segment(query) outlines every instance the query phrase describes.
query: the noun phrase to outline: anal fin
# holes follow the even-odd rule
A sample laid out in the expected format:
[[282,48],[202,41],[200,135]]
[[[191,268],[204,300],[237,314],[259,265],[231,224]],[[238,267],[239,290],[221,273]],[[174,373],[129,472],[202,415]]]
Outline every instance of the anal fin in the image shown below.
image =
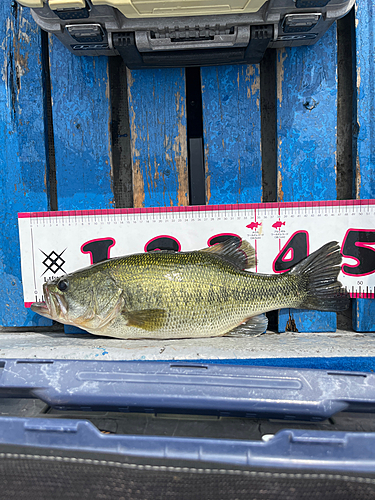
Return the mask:
[[246,322],[239,325],[224,335],[231,337],[242,337],[249,336],[253,337],[258,336],[264,333],[267,329],[268,323],[268,319],[265,314],[261,314],[249,318]]

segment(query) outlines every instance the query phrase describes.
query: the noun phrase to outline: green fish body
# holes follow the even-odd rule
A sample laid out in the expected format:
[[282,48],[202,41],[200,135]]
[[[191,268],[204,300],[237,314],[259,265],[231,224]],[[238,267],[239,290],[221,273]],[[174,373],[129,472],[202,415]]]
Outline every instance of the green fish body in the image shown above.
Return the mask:
[[127,339],[151,338],[158,339],[170,339],[220,336],[232,331],[260,334],[265,330],[268,321],[258,315],[270,310],[291,307],[317,308],[323,310],[342,310],[348,306],[348,299],[337,280],[341,259],[336,242],[326,245],[286,273],[278,275],[265,275],[253,273],[245,270],[255,264],[254,250],[246,241],[238,248],[233,240],[200,251],[184,252],[151,252],[110,259],[46,283],[44,287],[45,302],[31,305],[34,311],[63,323],[77,326],[95,334]]

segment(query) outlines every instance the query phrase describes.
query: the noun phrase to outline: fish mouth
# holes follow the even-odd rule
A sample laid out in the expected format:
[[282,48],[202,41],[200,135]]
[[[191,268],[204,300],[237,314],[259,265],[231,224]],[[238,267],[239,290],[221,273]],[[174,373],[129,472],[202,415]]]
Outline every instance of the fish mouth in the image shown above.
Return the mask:
[[30,305],[32,311],[46,317],[51,317],[49,309],[46,303],[47,302],[42,301],[36,302],[35,302]]
[[35,302],[31,304],[31,310],[43,316],[54,320],[61,321],[63,316],[67,315],[67,308],[65,302],[62,298],[54,293],[49,291],[46,285],[43,285],[43,292],[45,301]]

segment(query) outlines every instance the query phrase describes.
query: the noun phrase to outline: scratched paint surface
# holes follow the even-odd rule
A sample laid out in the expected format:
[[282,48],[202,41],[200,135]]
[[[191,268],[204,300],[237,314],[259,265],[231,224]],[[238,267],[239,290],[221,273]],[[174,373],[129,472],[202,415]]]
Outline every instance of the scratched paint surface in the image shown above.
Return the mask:
[[[2,359],[63,359],[136,361],[143,360],[161,361],[186,360],[201,362],[207,360],[220,363],[225,362],[236,364],[252,364],[260,366],[287,366],[299,368],[316,368],[334,370],[369,371],[375,369],[375,357],[373,356],[375,343],[374,333],[363,335],[355,332],[339,331],[335,333],[310,334],[288,333],[282,334],[268,333],[252,339],[220,337],[213,339],[208,338],[168,340],[138,340],[124,341],[120,339],[101,338],[93,335],[81,336],[63,336],[58,333],[34,333],[0,332],[0,354]],[[185,390],[182,386],[181,393]]]
[[113,194],[111,186],[111,172],[110,121],[110,107],[107,57],[88,57],[74,56],[54,37],[49,37],[54,141],[55,149],[58,204],[58,210],[107,208],[113,206]]
[[[358,128],[355,189],[355,198],[375,198],[375,137],[374,124],[375,102],[375,29],[374,25],[375,19],[375,4],[369,1],[357,2],[356,15],[356,53],[357,75],[357,116]],[[375,300],[369,299],[356,299],[353,304],[353,328],[357,331],[375,331]]]
[[175,206],[188,204],[188,181],[186,124],[185,82],[184,69],[162,69],[128,70],[128,87],[133,177],[134,207],[156,206]]
[[[287,48],[278,50],[277,59],[277,95],[278,201],[286,201],[323,200],[336,199],[336,135],[337,113],[337,58],[336,25],[333,25],[318,43],[310,47]],[[293,314],[298,331],[336,331],[336,313],[298,310]],[[279,331],[284,331],[289,317],[289,311],[279,311]]]
[[352,324],[354,331],[363,332],[375,332],[375,299],[353,299],[352,314]]
[[206,174],[206,193],[207,203],[213,204],[261,202],[262,196],[261,149],[260,88],[259,65],[232,65],[234,66],[206,67],[201,69],[204,130],[205,164]]
[[375,136],[374,123],[375,101],[375,12],[375,4],[370,1],[358,2],[356,13],[356,47],[357,69],[357,118],[359,129],[357,143],[356,188],[356,197],[364,199],[375,197]]
[[277,127],[278,149],[278,201],[328,200],[336,198],[336,126],[337,116],[336,25],[334,25],[317,44],[311,47],[286,48],[278,50],[277,63]]
[[312,332],[336,332],[336,313],[313,311],[302,309],[281,309],[278,313],[278,332],[291,331],[296,331],[301,333]]
[[47,190],[45,181],[46,167],[45,133],[43,118],[43,89],[40,44],[40,31],[36,26],[29,13],[29,9],[24,9],[14,3],[2,1],[0,5],[0,38],[1,42],[0,61],[1,72],[0,89],[0,118],[2,126],[0,128],[0,215],[0,325],[5,326],[47,325],[52,324],[24,307],[20,263],[17,215],[19,211],[48,210]]

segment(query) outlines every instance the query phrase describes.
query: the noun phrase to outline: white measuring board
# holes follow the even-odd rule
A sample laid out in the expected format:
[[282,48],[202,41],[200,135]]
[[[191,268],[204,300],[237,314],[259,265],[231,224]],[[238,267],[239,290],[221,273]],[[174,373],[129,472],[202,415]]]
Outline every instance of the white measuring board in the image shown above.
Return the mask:
[[75,271],[107,258],[160,249],[172,249],[178,251],[198,250],[230,237],[248,240],[256,250],[258,261],[255,271],[261,273],[285,272],[294,264],[329,241],[336,240],[341,246],[343,261],[339,278],[353,297],[374,298],[375,286],[375,200],[351,200],[345,201],[302,202],[206,206],[172,207],[26,213],[19,213],[19,226],[22,274],[25,306],[29,307],[32,302],[42,299],[42,285],[47,279]]

